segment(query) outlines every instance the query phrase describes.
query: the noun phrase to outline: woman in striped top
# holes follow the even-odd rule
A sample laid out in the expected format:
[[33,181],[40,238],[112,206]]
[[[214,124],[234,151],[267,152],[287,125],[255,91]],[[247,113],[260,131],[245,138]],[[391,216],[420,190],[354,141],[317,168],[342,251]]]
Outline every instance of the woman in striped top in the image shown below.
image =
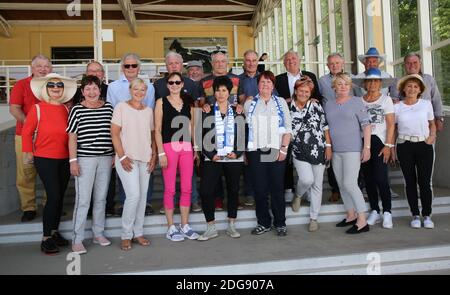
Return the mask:
[[72,251],[82,255],[87,252],[83,244],[86,219],[90,205],[91,198],[93,194],[93,221],[92,228],[94,236],[93,242],[102,246],[107,246],[111,244],[104,236],[105,214],[106,199],[112,167],[113,146],[110,132],[113,109],[111,104],[100,99],[100,93],[101,81],[95,76],[85,76],[81,82],[81,90],[85,98],[82,102],[75,105],[70,111],[67,131],[69,135],[70,172],[75,178],[76,197],[73,219]]

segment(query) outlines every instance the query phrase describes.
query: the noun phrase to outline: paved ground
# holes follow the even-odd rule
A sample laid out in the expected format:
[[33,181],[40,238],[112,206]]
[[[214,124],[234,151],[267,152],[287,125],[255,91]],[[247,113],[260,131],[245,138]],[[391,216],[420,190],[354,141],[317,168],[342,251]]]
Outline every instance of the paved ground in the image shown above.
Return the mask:
[[[345,229],[338,229],[332,224],[321,224],[320,231],[313,233],[308,233],[306,225],[288,226],[288,236],[279,238],[272,231],[261,236],[251,236],[248,229],[241,231],[242,235],[241,239],[232,239],[221,232],[218,238],[206,242],[192,241],[186,241],[179,243],[171,242],[162,236],[151,236],[152,245],[148,247],[142,247],[135,244],[131,251],[127,252],[119,250],[119,239],[114,239],[111,247],[102,247],[86,243],[89,252],[81,257],[81,274],[94,274],[189,268],[193,267],[249,263],[340,255],[433,246],[450,245],[450,214],[434,215],[436,226],[435,230],[419,229],[410,229],[409,224],[409,218],[396,218],[394,228],[390,230],[382,229],[380,225],[372,227],[370,232],[355,236],[351,236],[344,233]],[[69,252],[68,248],[55,256],[48,256],[41,254],[38,243],[29,243],[25,244],[0,245],[0,274],[65,274],[67,265],[66,256]],[[449,271],[443,271],[445,275]]]

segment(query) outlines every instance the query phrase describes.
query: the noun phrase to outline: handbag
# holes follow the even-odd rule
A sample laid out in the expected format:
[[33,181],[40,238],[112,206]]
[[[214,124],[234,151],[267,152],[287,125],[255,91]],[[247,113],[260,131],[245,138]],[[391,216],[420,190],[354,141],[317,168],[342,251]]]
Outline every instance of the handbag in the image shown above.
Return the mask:
[[[308,117],[309,109],[312,103],[310,102],[307,108],[305,115],[302,119],[301,124],[299,130],[300,131],[302,127],[305,124],[306,120],[307,115]],[[292,144],[293,144],[299,135],[300,132],[299,131],[294,138],[293,137]],[[291,106],[294,107],[295,109],[295,106]]]
[[[37,116],[37,125],[32,137],[33,153],[35,150],[35,143],[37,136],[39,127],[40,119],[40,108],[38,104],[35,104]],[[29,164],[33,164],[33,160],[29,160],[25,153],[23,153],[23,162],[25,165]]]
[[35,143],[37,136],[39,127],[40,119],[40,106],[37,104],[35,104],[37,115],[37,125],[32,138],[33,148],[33,152],[35,149]]

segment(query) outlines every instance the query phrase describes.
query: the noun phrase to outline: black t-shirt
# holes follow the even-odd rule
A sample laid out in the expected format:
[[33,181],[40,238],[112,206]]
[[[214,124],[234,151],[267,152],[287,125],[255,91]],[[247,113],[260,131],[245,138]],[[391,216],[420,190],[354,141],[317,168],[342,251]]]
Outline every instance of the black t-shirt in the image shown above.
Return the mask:
[[[184,103],[179,113],[168,100],[164,95],[162,103],[163,116],[162,129],[162,135],[163,143],[190,141],[192,140],[183,136],[185,135],[189,134],[189,138],[190,136],[189,131],[191,115],[191,108],[188,104]],[[177,127],[172,127],[172,123],[176,122],[180,122]],[[175,133],[180,134],[184,135],[176,138],[174,137]],[[181,130],[184,132],[179,132]]]

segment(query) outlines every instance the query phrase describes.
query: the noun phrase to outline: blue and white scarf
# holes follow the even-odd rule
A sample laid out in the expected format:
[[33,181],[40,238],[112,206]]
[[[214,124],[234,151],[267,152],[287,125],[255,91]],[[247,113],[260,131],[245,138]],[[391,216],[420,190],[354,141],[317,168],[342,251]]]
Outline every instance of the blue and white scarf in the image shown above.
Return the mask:
[[[234,147],[235,124],[234,119],[234,115],[232,107],[229,103],[228,105],[227,116],[223,119],[222,119],[219,107],[217,101],[214,106],[215,116],[216,139],[217,155],[220,156],[225,156],[233,151]],[[226,128],[224,122],[224,121],[226,121]]]
[[[247,117],[247,121],[249,133],[248,143],[247,147],[251,150],[257,148],[254,146],[253,125],[252,118],[258,102],[260,98],[259,94],[257,94],[253,99],[249,108],[248,116]],[[282,134],[286,133],[284,114],[281,104],[278,99],[280,99],[276,96],[274,95],[273,94],[271,99],[275,102],[279,119],[278,122],[278,130],[280,134]]]

